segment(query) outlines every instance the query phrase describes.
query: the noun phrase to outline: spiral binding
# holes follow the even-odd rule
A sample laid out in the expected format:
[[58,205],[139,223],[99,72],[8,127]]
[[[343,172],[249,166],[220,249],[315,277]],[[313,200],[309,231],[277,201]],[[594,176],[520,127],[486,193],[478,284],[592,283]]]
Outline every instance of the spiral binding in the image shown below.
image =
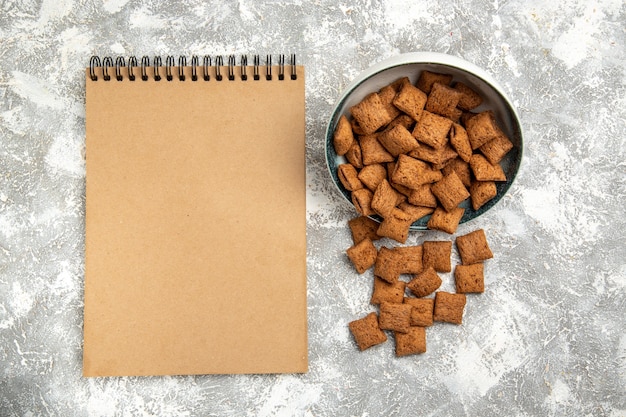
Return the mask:
[[[124,57],[118,56],[114,62],[112,57],[108,56],[101,59],[97,56],[91,56],[89,67],[89,74],[92,81],[100,80],[97,69],[101,67],[101,76],[104,81],[112,81],[110,71],[114,67],[115,74],[114,78],[118,81],[125,80],[121,69],[127,66],[128,72],[127,78],[131,81],[136,81],[135,68],[140,67],[140,78],[143,82],[149,80],[147,69],[151,64],[149,56],[143,56],[139,64],[136,56],[130,56],[127,61]],[[197,81],[201,79],[205,81],[211,81],[210,68],[214,67],[215,81],[221,81],[225,79],[232,81],[236,79],[235,67],[237,66],[235,55],[229,55],[227,61],[227,73],[225,78],[221,72],[225,62],[221,55],[216,56],[214,61],[210,55],[204,55],[202,61],[202,77],[198,77],[198,68],[200,64],[200,58],[194,54],[191,58],[191,81]],[[175,64],[175,57],[170,55],[166,57],[164,66],[161,56],[155,56],[152,61],[154,81],[161,81],[163,72],[167,81],[174,81],[173,68]],[[285,80],[285,69],[286,65],[290,66],[290,80],[297,80],[296,61],[296,55],[291,53],[288,65],[284,54],[278,56],[278,80]],[[187,56],[181,55],[178,59],[178,72],[177,77],[179,81],[186,81],[184,69],[187,65]],[[242,55],[239,62],[240,70],[240,79],[244,81],[248,80],[247,68],[248,64],[248,55]],[[253,55],[253,69],[252,80],[261,80],[260,70],[261,60],[259,55]],[[272,80],[272,55],[267,55],[265,63],[265,80]]]

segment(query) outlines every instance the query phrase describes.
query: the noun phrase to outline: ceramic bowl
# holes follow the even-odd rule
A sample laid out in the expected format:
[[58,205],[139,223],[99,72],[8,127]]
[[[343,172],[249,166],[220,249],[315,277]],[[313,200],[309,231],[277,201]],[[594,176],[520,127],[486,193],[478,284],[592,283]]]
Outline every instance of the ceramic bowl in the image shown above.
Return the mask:
[[[347,162],[345,158],[336,154],[333,144],[333,135],[340,116],[345,115],[350,119],[349,108],[358,103],[368,94],[376,91],[402,77],[408,77],[414,85],[423,70],[452,75],[452,86],[456,82],[462,82],[480,94],[484,102],[479,106],[471,111],[476,112],[492,110],[500,127],[507,135],[514,146],[500,163],[507,177],[506,182],[497,182],[497,195],[478,210],[472,210],[469,199],[460,204],[466,210],[459,224],[466,223],[488,212],[510,189],[520,166],[523,148],[522,127],[515,107],[512,101],[496,80],[482,68],[455,56],[430,52],[416,52],[398,55],[383,61],[365,70],[354,79],[340,96],[334,107],[327,127],[325,140],[326,160],[331,177],[346,202],[352,205],[351,193],[342,186],[337,174],[337,166]],[[411,225],[411,230],[425,230],[430,216],[426,216]],[[371,216],[374,220],[381,221],[378,216]]]

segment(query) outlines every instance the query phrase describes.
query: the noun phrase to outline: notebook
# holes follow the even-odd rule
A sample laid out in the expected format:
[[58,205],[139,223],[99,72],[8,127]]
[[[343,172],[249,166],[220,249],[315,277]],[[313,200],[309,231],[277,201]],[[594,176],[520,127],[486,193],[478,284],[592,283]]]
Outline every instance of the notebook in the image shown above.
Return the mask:
[[307,371],[306,254],[304,68],[281,55],[272,63],[269,55],[262,64],[258,56],[248,65],[248,57],[204,57],[152,59],[93,57],[86,71],[86,215],[83,376],[127,376],[212,374],[301,373]]

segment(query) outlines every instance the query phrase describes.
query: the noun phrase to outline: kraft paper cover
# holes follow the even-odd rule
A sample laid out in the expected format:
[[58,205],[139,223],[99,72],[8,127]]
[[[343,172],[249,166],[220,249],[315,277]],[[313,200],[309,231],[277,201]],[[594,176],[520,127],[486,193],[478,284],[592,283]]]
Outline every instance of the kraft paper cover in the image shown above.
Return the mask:
[[124,80],[92,81],[86,71],[86,220],[84,338],[83,374],[89,376],[307,372],[305,161],[304,68],[299,66],[297,80],[264,80],[224,80],[191,81],[191,67],[185,67],[186,81],[153,80],[153,68],[147,68],[149,81],[130,81],[123,67]]

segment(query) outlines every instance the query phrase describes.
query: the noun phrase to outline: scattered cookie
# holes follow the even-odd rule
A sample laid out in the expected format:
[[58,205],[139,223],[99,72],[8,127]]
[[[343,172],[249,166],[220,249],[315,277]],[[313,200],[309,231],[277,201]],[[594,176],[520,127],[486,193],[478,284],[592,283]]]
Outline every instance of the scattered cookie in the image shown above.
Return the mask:
[[[421,245],[413,246],[381,247],[376,256],[377,273],[386,277],[391,283],[377,275],[375,266],[374,286],[370,302],[379,306],[379,314],[372,313],[361,319],[350,323],[350,329],[361,350],[388,340],[383,332],[384,338],[376,331],[394,331],[398,356],[422,352],[425,348],[425,335],[414,329],[433,326],[435,321],[462,324],[464,311],[467,300],[465,293],[484,293],[484,263],[460,264],[455,267],[454,274],[456,294],[437,290],[443,282],[432,265],[437,265],[439,269],[450,271],[451,241],[426,241]],[[483,230],[481,229],[456,238],[462,261],[484,260],[492,254],[487,245]],[[406,283],[398,278],[403,273],[412,273],[421,269],[410,282]],[[359,217],[350,221],[352,225],[366,223]],[[366,238],[359,244],[364,246],[373,246],[370,239]],[[418,298],[404,296],[406,288]],[[435,298],[423,298],[434,292]],[[355,244],[355,253],[360,254],[357,248]]]
[[411,326],[429,327],[433,325],[434,298],[418,298],[404,297],[404,303],[412,305],[411,320]]
[[371,347],[382,343],[387,340],[387,336],[379,327],[378,318],[377,314],[373,312],[362,318],[349,323],[349,328],[360,350],[362,351]]
[[377,249],[369,238],[365,238],[364,240],[346,250],[348,257],[351,261],[359,274],[363,274],[364,272],[375,264],[377,257]]
[[411,313],[412,309],[411,305],[402,303],[396,303],[384,302],[380,304],[379,323],[380,330],[389,330],[401,333],[407,333],[410,327]]
[[452,241],[425,241],[423,244],[423,264],[424,268],[432,267],[436,272],[449,272],[452,270],[451,265],[451,257]]
[[456,265],[454,273],[456,293],[484,293],[484,263],[475,263],[477,264],[465,265]]
[[396,247],[391,250],[395,253],[397,271],[400,274],[420,274],[423,270],[423,245],[418,245],[416,246],[412,246]]
[[456,243],[461,259],[463,265],[468,265],[484,261],[493,258],[493,254],[488,245],[485,234],[482,228],[464,235],[456,238]]
[[398,279],[400,274],[399,272],[398,257],[396,252],[392,249],[382,246],[379,251],[374,266],[374,275],[390,283],[395,283]]
[[372,219],[368,217],[364,216],[360,216],[349,220],[348,224],[351,231],[352,236],[354,245],[358,244],[363,240],[367,238],[373,241],[380,239],[380,236],[376,232],[379,226],[379,223]]
[[446,322],[456,324],[462,324],[463,314],[466,302],[466,296],[463,294],[457,294],[440,291],[435,294],[434,314],[433,319],[436,321]]
[[406,286],[416,297],[424,297],[434,292],[441,286],[442,282],[441,278],[440,278],[432,267],[427,267],[423,272],[415,276]]
[[390,283],[376,276],[374,277],[373,292],[369,302],[374,305],[378,305],[384,302],[397,303],[402,303],[404,298],[406,282],[398,280],[394,283]]
[[426,353],[426,332],[424,327],[411,326],[406,333],[396,332],[394,333],[396,346],[395,350],[396,356],[400,357],[415,354]]

